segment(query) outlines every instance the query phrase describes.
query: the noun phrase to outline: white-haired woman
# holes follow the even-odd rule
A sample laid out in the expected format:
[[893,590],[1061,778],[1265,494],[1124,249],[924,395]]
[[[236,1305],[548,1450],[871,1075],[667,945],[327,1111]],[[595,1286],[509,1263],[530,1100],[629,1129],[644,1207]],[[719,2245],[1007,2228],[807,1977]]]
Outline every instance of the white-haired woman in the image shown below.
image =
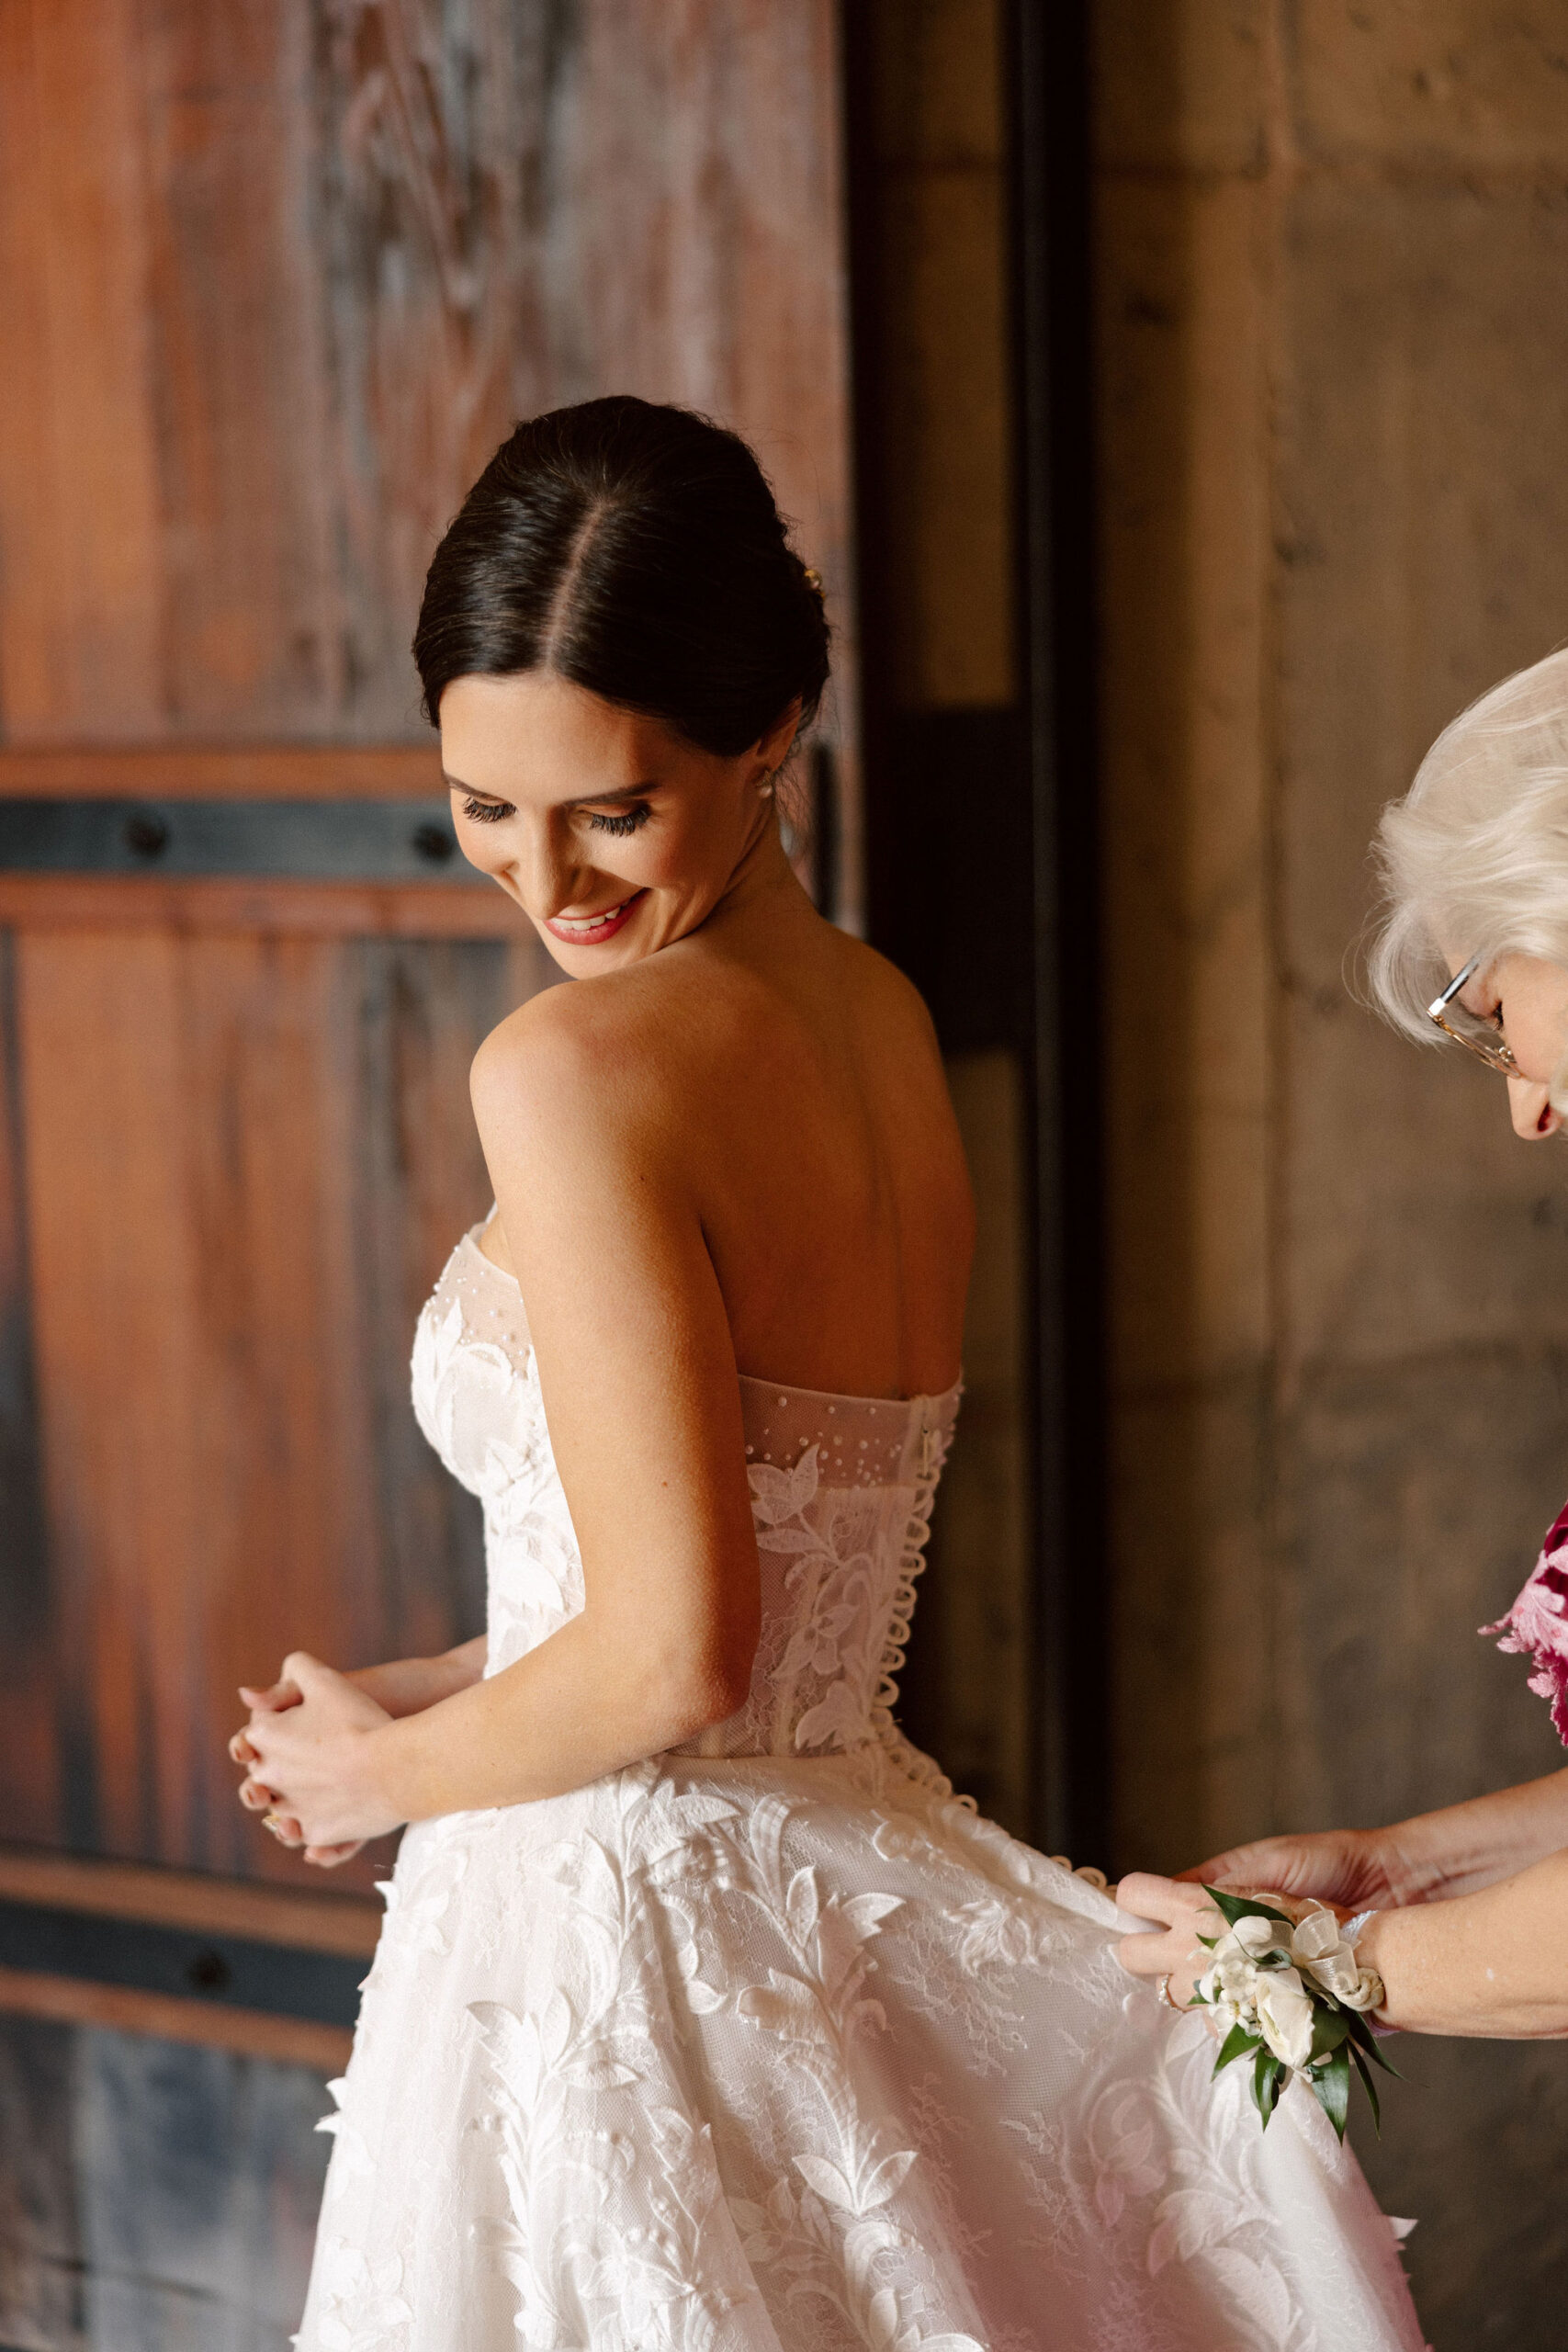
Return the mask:
[[[1373,991],[1388,1019],[1417,1042],[1466,1047],[1505,1078],[1515,1132],[1531,1142],[1554,1134],[1568,1114],[1568,651],[1560,651],[1495,687],[1446,729],[1426,758],[1407,796],[1384,812],[1377,842],[1387,902],[1370,965]],[[1382,1828],[1269,1838],[1229,1850],[1174,1881],[1137,1873],[1123,1880],[1117,1898],[1127,1911],[1164,1923],[1165,1933],[1128,1938],[1120,1952],[1130,1973],[1156,1979],[1172,2003],[1185,2004],[1206,1955],[1194,1939],[1209,1906],[1198,1883],[1321,1900],[1347,1912],[1373,1912],[1359,1934],[1360,1958],[1384,1980],[1384,2020],[1406,2031],[1521,2039],[1568,2035],[1568,1770]],[[1535,1659],[1530,1687],[1551,1701],[1554,1725],[1568,1744],[1568,1509],[1563,1510],[1510,1614],[1489,1631]]]

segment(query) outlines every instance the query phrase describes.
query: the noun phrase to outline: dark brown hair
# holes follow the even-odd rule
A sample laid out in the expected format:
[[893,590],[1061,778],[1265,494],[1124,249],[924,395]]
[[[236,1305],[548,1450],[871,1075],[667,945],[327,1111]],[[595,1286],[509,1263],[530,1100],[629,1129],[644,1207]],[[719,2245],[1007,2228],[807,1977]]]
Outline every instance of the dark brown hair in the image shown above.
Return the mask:
[[752,451],[738,435],[683,408],[616,395],[557,410],[520,424],[486,467],[435,550],[412,646],[433,725],[446,687],[462,674],[508,675],[545,667],[611,702],[660,718],[694,746],[729,757],[761,739],[798,696],[803,726],[814,716],[829,674],[829,633],[819,588],[790,545],[770,487]]

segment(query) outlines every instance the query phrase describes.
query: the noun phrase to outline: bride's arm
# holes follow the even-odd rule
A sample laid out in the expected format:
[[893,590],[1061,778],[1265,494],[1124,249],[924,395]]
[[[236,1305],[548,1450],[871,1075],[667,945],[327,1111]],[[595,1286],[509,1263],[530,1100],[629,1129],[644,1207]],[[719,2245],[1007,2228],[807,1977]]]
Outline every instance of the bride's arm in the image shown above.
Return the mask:
[[747,1690],[759,1628],[759,1579],[734,1354],[722,1296],[705,1243],[678,1107],[657,1080],[655,1055],[629,1048],[622,1021],[584,988],[536,999],[491,1040],[476,1062],[473,1098],[501,1213],[524,1291],[556,1458],[582,1559],[587,1605],[558,1633],[504,1671],[399,1721],[373,1720],[363,1695],[308,1657],[290,1657],[284,1671],[306,1694],[300,1707],[252,1718],[256,1775],[317,1847],[378,1833],[405,1820],[558,1794],[685,1740],[734,1710]]
[[[486,1657],[487,1639],[482,1634],[434,1656],[391,1660],[347,1672],[342,1677],[394,1718],[412,1714],[481,1679]],[[303,1695],[299,1687],[285,1676],[265,1690],[242,1685],[240,1695],[251,1711],[279,1712],[299,1704]],[[230,1745],[236,1760],[250,1760],[239,1753],[246,1739],[242,1731]]]

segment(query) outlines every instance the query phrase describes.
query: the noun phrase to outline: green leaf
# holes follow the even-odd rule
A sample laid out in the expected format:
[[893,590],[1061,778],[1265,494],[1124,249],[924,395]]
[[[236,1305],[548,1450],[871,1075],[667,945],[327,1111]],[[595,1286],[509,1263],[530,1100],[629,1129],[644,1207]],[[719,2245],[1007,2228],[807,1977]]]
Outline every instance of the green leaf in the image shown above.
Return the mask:
[[1349,2048],[1349,2053],[1359,2074],[1371,2108],[1376,2133],[1381,2139],[1381,2113],[1379,2098],[1373,2080],[1360,2051],[1352,2044]]
[[1253,2075],[1252,2094],[1266,2130],[1278,2101],[1286,2070],[1266,2046],[1258,2046]]
[[1314,2092],[1334,2128],[1339,2140],[1343,2141],[1348,2119],[1350,2067],[1348,2051],[1343,2045],[1335,2051],[1327,2064],[1310,2077]]
[[1344,2012],[1324,2007],[1314,2007],[1311,2058],[1315,2061],[1339,2047],[1347,2039],[1350,2029]]
[[1217,2056],[1212,2073],[1212,2080],[1235,2059],[1261,2046],[1259,2038],[1245,2026],[1237,2022],[1228,2032]]
[[1202,1890],[1216,1905],[1229,1924],[1234,1927],[1241,1918],[1254,1916],[1266,1917],[1289,1927],[1294,1925],[1285,1914],[1256,1898],[1234,1896],[1205,1885]]
[[1380,2041],[1364,2013],[1348,2011],[1350,2036],[1364,2054],[1396,2079],[1404,2079],[1399,2071],[1384,2054]]

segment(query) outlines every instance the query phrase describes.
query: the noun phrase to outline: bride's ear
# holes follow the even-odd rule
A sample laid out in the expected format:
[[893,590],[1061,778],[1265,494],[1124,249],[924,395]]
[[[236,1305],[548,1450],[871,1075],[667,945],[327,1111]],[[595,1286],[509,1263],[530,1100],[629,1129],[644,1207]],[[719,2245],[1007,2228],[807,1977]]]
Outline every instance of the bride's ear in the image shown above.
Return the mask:
[[754,746],[750,757],[757,770],[759,783],[770,781],[790,755],[801,722],[802,704],[798,695],[794,698],[772,727]]

